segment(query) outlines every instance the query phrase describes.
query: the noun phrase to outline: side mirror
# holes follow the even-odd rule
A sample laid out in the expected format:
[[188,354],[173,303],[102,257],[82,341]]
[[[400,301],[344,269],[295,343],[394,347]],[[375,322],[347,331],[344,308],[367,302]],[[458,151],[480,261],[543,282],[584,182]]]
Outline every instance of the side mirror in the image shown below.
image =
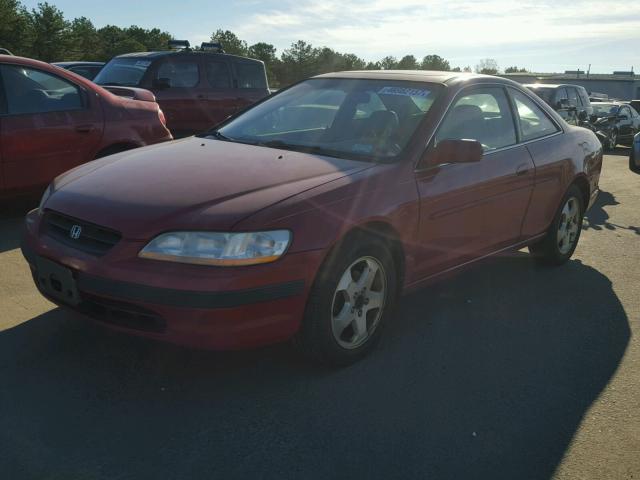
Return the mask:
[[621,120],[629,120],[630,117],[626,114],[620,114],[622,115],[618,115],[617,118]]
[[154,88],[159,89],[166,89],[171,87],[171,82],[169,78],[158,78],[153,80],[152,85]]
[[587,121],[588,117],[588,115],[586,111],[585,110],[581,110],[578,114],[578,119],[582,122]]
[[447,139],[438,142],[436,146],[427,150],[420,164],[421,169],[427,167],[453,163],[472,163],[480,161],[483,156],[483,148],[480,142],[475,140],[463,139],[455,140],[451,139]]
[[570,107],[568,99],[563,98],[558,101],[556,105],[557,109],[567,109]]

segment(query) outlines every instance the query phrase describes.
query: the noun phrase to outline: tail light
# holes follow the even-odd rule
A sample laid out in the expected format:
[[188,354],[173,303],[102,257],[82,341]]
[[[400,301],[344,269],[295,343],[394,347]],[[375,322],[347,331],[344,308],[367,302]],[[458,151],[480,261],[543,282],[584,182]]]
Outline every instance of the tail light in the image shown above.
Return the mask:
[[158,116],[160,121],[163,125],[165,127],[167,126],[166,121],[165,115],[161,109],[158,109]]

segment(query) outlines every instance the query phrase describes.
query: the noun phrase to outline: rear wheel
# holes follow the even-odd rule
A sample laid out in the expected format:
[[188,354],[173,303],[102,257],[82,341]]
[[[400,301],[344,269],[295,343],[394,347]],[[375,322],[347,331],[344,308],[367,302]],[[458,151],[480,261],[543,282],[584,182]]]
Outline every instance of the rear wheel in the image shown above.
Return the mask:
[[561,206],[544,238],[534,245],[529,246],[529,250],[538,263],[549,265],[560,265],[566,262],[573,254],[577,246],[582,227],[584,210],[584,200],[581,191],[576,185],[572,185],[563,199]]
[[319,272],[309,297],[302,326],[294,341],[301,353],[317,362],[333,365],[346,365],[357,361],[374,348],[380,337],[382,329],[395,300],[397,290],[396,269],[391,255],[384,242],[360,236],[351,240],[336,253],[329,257]]

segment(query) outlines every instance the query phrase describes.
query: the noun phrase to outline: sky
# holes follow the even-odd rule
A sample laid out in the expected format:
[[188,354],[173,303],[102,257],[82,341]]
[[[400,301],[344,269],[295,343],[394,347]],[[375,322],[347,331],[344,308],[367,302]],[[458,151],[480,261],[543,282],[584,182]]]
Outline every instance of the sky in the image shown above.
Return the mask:
[[[47,0],[64,12],[67,19],[86,15],[98,28],[109,23],[123,27],[134,24],[146,28],[157,27],[170,32],[178,39],[188,39],[193,45],[209,39],[212,32],[219,28],[231,30],[250,44],[262,41],[275,45],[280,53],[300,38],[316,46],[327,46],[341,52],[354,53],[366,60],[377,60],[388,55],[401,56],[412,53],[419,59],[428,54],[437,54],[449,60],[452,66],[475,66],[481,58],[495,58],[502,69],[514,65],[538,72],[561,72],[565,70],[588,69],[590,64],[592,73],[609,73],[615,70],[640,70],[640,2],[629,0],[536,0],[268,0],[175,0],[171,1],[149,0]],[[22,0],[25,7],[34,8],[40,0]]]

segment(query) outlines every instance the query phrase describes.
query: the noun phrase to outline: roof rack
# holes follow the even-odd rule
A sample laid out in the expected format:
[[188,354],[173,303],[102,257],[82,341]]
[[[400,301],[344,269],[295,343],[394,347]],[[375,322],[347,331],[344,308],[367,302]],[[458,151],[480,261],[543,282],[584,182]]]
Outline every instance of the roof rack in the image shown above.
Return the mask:
[[0,48],[0,54],[6,55],[10,55],[13,56],[13,53],[7,49],[5,48]]
[[187,40],[170,40],[169,39],[168,44],[169,49],[176,50],[190,50],[190,42]]
[[203,42],[200,47],[201,52],[202,51],[209,51],[217,53],[225,53],[225,52],[220,42]]

